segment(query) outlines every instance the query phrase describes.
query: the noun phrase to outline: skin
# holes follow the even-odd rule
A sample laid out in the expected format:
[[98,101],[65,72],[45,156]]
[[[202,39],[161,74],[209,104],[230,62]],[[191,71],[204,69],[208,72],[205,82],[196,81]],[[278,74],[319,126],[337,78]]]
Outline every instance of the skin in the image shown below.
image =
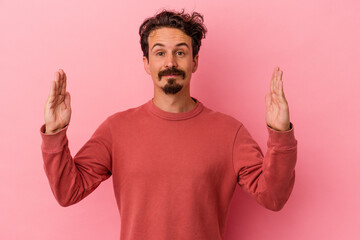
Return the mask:
[[[193,58],[192,53],[191,37],[190,37],[178,29],[164,27],[152,31],[148,37],[149,49],[149,60],[143,56],[143,61],[145,70],[152,78],[154,85],[154,96],[153,101],[156,106],[165,111],[176,113],[185,112],[191,110],[196,104],[190,96],[190,81],[192,74],[197,70],[199,54]],[[55,74],[54,79],[51,83],[50,91],[45,106],[45,120],[46,134],[54,134],[69,124],[71,116],[70,93],[66,91],[66,86],[67,78],[63,69],[59,69]],[[270,82],[270,91],[265,95],[266,111],[266,122],[268,126],[277,131],[286,131],[290,130],[289,106],[285,97],[282,78],[283,72],[279,67],[275,67]],[[178,70],[185,75],[168,77],[163,75],[159,77],[159,73],[163,73],[174,68]],[[166,86],[170,87],[175,85],[180,86],[181,90],[173,88],[179,90],[171,93],[164,90]],[[176,46],[181,43],[188,45]],[[157,44],[162,44],[162,46],[156,45]]]
[[266,108],[266,121],[267,125],[275,130],[280,131],[286,131],[290,130],[290,123],[289,108],[287,100],[286,100],[283,88],[283,83],[282,79],[283,71],[281,71],[279,67],[275,67],[273,73],[270,83],[270,92],[266,94],[265,98]]
[[[149,52],[149,59],[143,56],[144,70],[151,76],[154,86],[154,94],[153,101],[156,106],[165,111],[176,113],[185,112],[190,110],[197,104],[190,98],[190,81],[192,74],[197,70],[199,54],[193,58],[192,53],[192,42],[190,37],[180,30],[175,28],[162,27],[158,29],[151,31],[148,38]],[[159,79],[158,73],[172,68],[179,69],[185,73],[185,79],[180,76],[172,77],[171,78],[163,76]],[[174,94],[166,94],[163,88],[172,81],[176,84],[183,86],[181,90]],[[178,46],[176,45],[184,43],[188,46],[182,45]],[[156,45],[161,43],[163,46]]]
[[69,124],[71,116],[70,96],[69,92],[66,92],[66,82],[67,80],[65,72],[60,68],[59,71],[55,72],[54,79],[51,83],[50,91],[47,100],[45,104],[45,133],[50,134],[55,133],[60,130],[64,127]]

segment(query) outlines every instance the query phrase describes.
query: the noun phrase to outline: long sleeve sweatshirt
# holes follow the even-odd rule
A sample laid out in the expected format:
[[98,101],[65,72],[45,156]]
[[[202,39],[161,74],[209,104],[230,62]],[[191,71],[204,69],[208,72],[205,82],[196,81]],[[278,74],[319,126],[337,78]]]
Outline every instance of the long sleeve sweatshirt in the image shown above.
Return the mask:
[[295,167],[297,155],[297,141],[294,136],[294,126],[290,122],[291,128],[287,131],[277,131],[267,126],[268,133],[267,150],[265,156],[242,123],[231,116],[209,109],[195,98],[196,106],[190,111],[179,113],[166,112],[156,106],[151,99],[143,105],[112,114],[101,123],[90,138],[72,158],[66,134],[69,125],[53,134],[45,134],[45,123],[39,128],[42,139],[41,147],[45,171],[52,191],[60,206],[69,206],[78,202],[95,190],[105,180],[113,176],[113,187],[121,219],[120,240],[194,240],[223,240],[229,204],[237,184],[264,207],[273,211],[279,211],[287,201],[293,189],[295,178]]

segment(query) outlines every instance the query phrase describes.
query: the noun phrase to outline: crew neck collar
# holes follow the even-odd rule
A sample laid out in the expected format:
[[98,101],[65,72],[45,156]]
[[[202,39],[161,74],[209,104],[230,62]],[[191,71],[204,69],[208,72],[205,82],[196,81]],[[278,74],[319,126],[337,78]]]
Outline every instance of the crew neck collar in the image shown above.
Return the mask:
[[174,113],[165,111],[157,107],[154,103],[152,97],[145,105],[145,107],[152,113],[158,117],[169,120],[183,120],[188,119],[194,117],[200,113],[203,109],[204,107],[202,103],[197,99],[193,97],[191,97],[195,102],[196,100],[196,104],[193,109],[189,110],[190,111],[179,113]]

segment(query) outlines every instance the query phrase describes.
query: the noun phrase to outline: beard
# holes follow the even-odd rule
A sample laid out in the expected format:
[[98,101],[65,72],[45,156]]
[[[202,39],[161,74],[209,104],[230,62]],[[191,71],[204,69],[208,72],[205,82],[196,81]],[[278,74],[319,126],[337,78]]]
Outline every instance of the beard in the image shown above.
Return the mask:
[[184,85],[181,85],[177,83],[176,84],[176,79],[174,78],[169,78],[167,84],[163,87],[162,88],[163,92],[166,94],[175,94],[181,90],[183,86]]
[[[165,94],[175,94],[180,91],[183,87],[183,85],[181,85],[176,82],[176,78],[168,78],[167,81],[167,83],[162,89]],[[163,71],[161,71],[158,73],[159,81],[161,81],[161,79],[163,76],[170,75],[177,75],[182,77],[182,79],[185,79],[185,73],[184,71],[180,69],[176,69],[174,66],[173,68],[169,68]]]

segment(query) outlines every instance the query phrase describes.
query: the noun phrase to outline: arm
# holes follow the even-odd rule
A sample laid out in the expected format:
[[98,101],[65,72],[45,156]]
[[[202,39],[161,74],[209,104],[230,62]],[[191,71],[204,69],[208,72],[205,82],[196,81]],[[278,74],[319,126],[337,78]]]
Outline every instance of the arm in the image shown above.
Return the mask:
[[44,163],[44,169],[47,176],[52,191],[56,199],[61,206],[69,206],[78,202],[84,198],[97,188],[101,182],[110,177],[112,168],[111,132],[109,128],[109,122],[106,120],[99,126],[91,137],[73,158],[68,147],[68,140],[66,134],[68,125],[55,133],[49,134],[45,134],[45,124],[41,126],[40,131],[42,139],[41,151]]
[[67,77],[63,70],[59,69],[55,74],[55,80],[51,82],[51,86],[48,98],[45,104],[45,114],[44,118],[45,122],[40,129],[42,140],[41,150],[44,163],[44,169],[48,178],[51,189],[56,199],[61,206],[68,206],[76,203],[91,193],[103,181],[111,176],[112,156],[111,158],[112,149],[112,145],[111,133],[108,119],[101,124],[92,136],[73,158],[68,147],[68,140],[66,134],[70,121],[71,115],[70,93],[66,91]]
[[278,212],[284,205],[290,196],[295,180],[295,166],[297,155],[297,142],[294,136],[294,130],[289,115],[289,107],[283,89],[282,72],[277,66],[274,70],[270,84],[270,92],[265,96],[266,108],[266,121],[269,134],[267,145],[268,148],[265,157],[258,145],[252,138],[247,130],[244,126],[240,126],[235,139],[233,156],[235,171],[238,177],[238,182],[242,188],[252,195],[260,204],[267,208]]
[[294,130],[292,122],[290,125],[291,129],[287,131],[277,131],[267,126],[269,137],[267,143],[268,148],[265,157],[257,143],[253,139],[245,127],[241,125],[238,130],[234,143],[233,154],[233,160],[235,172],[237,177],[237,181],[241,188],[250,194],[260,204],[266,208],[275,211],[281,210],[287,201],[293,189],[295,178],[295,167],[297,155],[297,141],[294,136]]

